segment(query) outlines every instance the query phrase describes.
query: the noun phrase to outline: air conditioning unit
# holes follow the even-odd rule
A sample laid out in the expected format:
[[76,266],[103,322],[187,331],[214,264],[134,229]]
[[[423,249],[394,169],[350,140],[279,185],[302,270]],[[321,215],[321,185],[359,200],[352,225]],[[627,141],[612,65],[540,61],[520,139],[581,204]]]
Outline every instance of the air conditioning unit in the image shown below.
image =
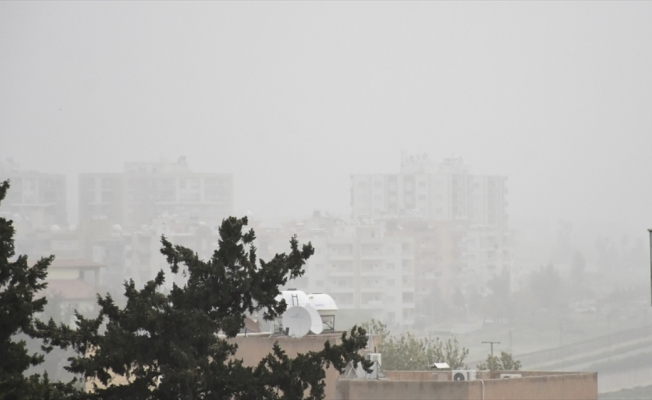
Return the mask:
[[455,381],[465,381],[476,380],[476,370],[453,370],[452,373],[452,380]]
[[366,360],[379,363],[378,364],[378,365],[382,365],[381,358],[381,353],[369,353],[365,355]]
[[505,379],[518,378],[522,378],[522,374],[500,374],[500,379]]

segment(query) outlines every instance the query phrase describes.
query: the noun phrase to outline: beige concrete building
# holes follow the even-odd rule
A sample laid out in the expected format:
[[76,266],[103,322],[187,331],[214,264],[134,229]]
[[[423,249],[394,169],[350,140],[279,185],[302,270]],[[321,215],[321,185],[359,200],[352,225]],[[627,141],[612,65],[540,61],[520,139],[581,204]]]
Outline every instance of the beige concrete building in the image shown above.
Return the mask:
[[353,219],[376,219],[406,217],[415,217],[443,221],[465,221],[470,223],[490,226],[501,229],[507,226],[506,178],[501,176],[475,175],[470,173],[467,167],[460,158],[447,159],[437,165],[425,156],[403,156],[400,172],[391,174],[352,174],[351,202]]
[[[382,379],[347,379],[331,366],[326,370],[325,387],[325,400],[430,400],[434,399],[453,400],[597,400],[597,373],[517,371],[477,372],[475,380],[465,381],[451,381],[451,372],[413,371],[384,371]],[[269,336],[268,334],[242,335],[229,340],[238,345],[237,358],[242,359],[245,366],[256,366],[260,360],[271,352],[275,342],[290,356],[295,358],[296,354],[322,350],[326,341],[336,344],[340,343],[341,332],[305,336],[301,338],[294,338],[286,336]],[[500,379],[501,373],[520,374],[520,378]],[[117,375],[111,384],[124,384],[125,378]],[[86,385],[87,390],[92,390],[92,382],[88,381]]]
[[[430,400],[434,399],[453,400],[598,400],[597,373],[579,372],[525,371],[477,371],[475,380],[465,381],[453,381],[450,372],[414,371],[384,371],[384,379],[346,379],[331,367],[326,372],[326,400]],[[311,335],[298,339],[282,336],[240,336],[232,340],[239,345],[237,357],[244,360],[245,365],[256,365],[258,361],[271,351],[273,344],[277,341],[290,357],[309,351],[319,351],[325,342],[339,343],[340,333]],[[500,374],[519,374],[521,378],[501,379]]]
[[414,262],[415,246],[412,238],[388,234],[384,223],[350,223],[317,215],[310,219],[295,222],[277,230],[256,229],[259,240],[259,257],[267,259],[276,253],[289,250],[287,243],[292,234],[296,233],[301,244],[310,241],[315,249],[315,253],[308,261],[305,268],[305,275],[288,283],[288,288],[296,288],[308,293],[327,293],[334,299],[340,311],[345,315],[350,312],[360,316],[360,320],[377,319],[396,326],[409,327],[414,323],[415,309],[415,266]]
[[181,157],[177,162],[126,163],[123,173],[81,174],[79,180],[79,207],[80,223],[94,216],[103,216],[127,229],[139,229],[144,225],[151,225],[154,219],[162,215],[172,215],[190,222],[202,222],[210,226],[216,226],[233,212],[233,182],[232,175],[227,173],[196,173],[189,170],[185,157]]
[[[346,380],[340,379],[336,381],[334,400],[429,400],[434,399],[457,400],[598,400],[597,373],[515,371],[479,372],[476,380],[467,381],[450,381],[450,372],[445,380],[439,380],[439,374],[426,371],[405,371],[403,372],[386,372],[387,379],[379,380],[366,379]],[[519,378],[500,379],[499,373],[516,373],[523,376]]]
[[32,230],[49,229],[54,225],[61,227],[67,226],[66,177],[62,174],[55,174],[21,170],[18,166],[10,162],[0,162],[0,182],[9,179],[11,187],[2,203],[2,215],[13,220],[21,227],[21,235],[25,234]]

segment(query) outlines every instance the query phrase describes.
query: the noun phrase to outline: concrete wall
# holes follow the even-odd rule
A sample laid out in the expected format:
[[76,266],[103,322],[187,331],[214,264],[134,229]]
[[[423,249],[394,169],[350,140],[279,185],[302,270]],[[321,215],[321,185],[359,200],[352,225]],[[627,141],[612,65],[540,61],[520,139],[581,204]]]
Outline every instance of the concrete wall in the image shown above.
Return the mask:
[[400,381],[378,380],[339,380],[337,383],[337,388],[334,399],[339,400],[428,400],[436,399],[455,400],[465,400],[470,398],[469,394],[471,387],[467,382],[460,382],[450,381],[446,382],[426,381]]
[[[580,373],[575,374],[552,375],[527,377],[516,379],[497,379],[485,381],[485,400],[598,400],[597,381],[597,373]],[[482,399],[482,385],[480,381],[468,382],[471,387],[469,399]]]
[[[408,373],[405,377],[413,380],[337,380],[337,388],[334,399],[339,400],[394,400],[399,399],[412,400],[433,399],[462,400],[483,399],[483,386],[480,380],[463,382],[431,380],[434,374],[426,372],[417,371]],[[514,379],[490,379],[484,380],[484,400],[597,400],[597,373],[574,373],[550,374],[535,376],[536,372],[513,371],[517,373],[522,373],[525,377]],[[398,374],[392,372],[393,377],[398,378]]]
[[[274,344],[276,341],[291,359],[299,353],[306,353],[310,351],[318,351],[322,350],[326,341],[336,344],[340,342],[341,333],[334,333],[311,336],[307,336],[297,339],[286,336],[277,336],[273,337],[265,336],[239,336],[228,341],[238,345],[238,349],[236,353],[236,357],[243,360],[244,365],[249,366],[256,366],[262,358],[271,353]],[[339,376],[339,372],[330,366],[326,371],[325,385],[325,398],[330,400],[335,398],[335,390],[336,382]]]
[[[340,344],[341,333],[333,333],[314,336],[307,336],[297,339],[286,336],[282,336],[270,337],[269,334],[254,334],[246,336],[239,336],[228,341],[238,345],[238,349],[236,353],[236,358],[242,359],[245,366],[256,366],[260,360],[272,352],[274,343],[277,342],[290,358],[294,358],[299,353],[305,353],[311,351],[318,351],[322,350],[326,341],[330,341],[333,344]],[[335,398],[335,392],[336,382],[339,376],[339,372],[332,367],[326,369],[325,388],[325,398],[330,400]],[[125,376],[114,376],[113,385],[121,385],[127,383]],[[93,392],[93,382],[100,383],[93,380],[86,381],[86,391]]]

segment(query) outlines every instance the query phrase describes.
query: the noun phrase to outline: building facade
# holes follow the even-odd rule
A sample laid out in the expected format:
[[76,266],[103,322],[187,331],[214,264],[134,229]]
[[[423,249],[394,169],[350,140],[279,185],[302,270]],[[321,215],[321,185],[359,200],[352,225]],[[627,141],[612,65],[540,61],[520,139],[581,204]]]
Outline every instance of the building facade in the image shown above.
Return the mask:
[[430,161],[425,156],[417,157],[413,156],[403,158],[400,172],[392,174],[352,174],[351,202],[353,220],[413,217],[442,221],[465,221],[470,223],[503,228],[507,225],[506,205],[506,178],[501,176],[475,175],[469,173],[468,168],[460,158],[448,159],[438,165]]
[[416,290],[415,280],[414,257],[415,246],[411,238],[389,235],[383,223],[368,224],[347,222],[343,220],[316,215],[313,218],[294,222],[273,230],[255,227],[258,239],[258,255],[266,261],[276,253],[289,251],[287,243],[290,237],[296,233],[300,243],[311,242],[316,252],[307,262],[304,275],[288,283],[288,287],[302,290],[308,293],[327,293],[334,299],[339,309],[340,321],[345,321],[348,314],[351,320],[368,320],[372,318],[378,319],[392,325],[408,327],[414,323]]
[[9,179],[11,187],[3,201],[2,208],[2,213],[8,213],[11,219],[18,222],[27,229],[50,229],[52,225],[67,226],[67,207],[66,176],[62,174],[54,174],[31,171],[23,171],[16,165],[10,162],[0,162],[0,182]]
[[185,157],[181,157],[177,162],[127,163],[123,173],[81,174],[79,180],[79,204],[80,222],[96,216],[104,216],[127,229],[138,229],[145,225],[151,225],[156,218],[162,215],[168,215],[183,219],[189,222],[201,222],[211,226],[218,226],[222,220],[233,213],[233,179],[231,174],[207,173],[195,173],[189,170]]

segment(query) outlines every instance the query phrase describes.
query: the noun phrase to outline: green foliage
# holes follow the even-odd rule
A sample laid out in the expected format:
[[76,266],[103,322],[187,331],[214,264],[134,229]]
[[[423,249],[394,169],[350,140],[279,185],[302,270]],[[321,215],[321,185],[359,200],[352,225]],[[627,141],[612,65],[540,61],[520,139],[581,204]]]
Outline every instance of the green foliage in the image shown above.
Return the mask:
[[376,338],[380,342],[384,341],[389,334],[390,333],[386,324],[383,323],[374,319],[369,320],[371,321],[366,322],[361,325],[367,332],[369,334]]
[[520,361],[514,360],[512,354],[502,351],[499,358],[498,356],[487,355],[487,359],[483,362],[477,365],[477,370],[504,371],[514,371],[519,370],[522,366]]
[[[248,220],[230,217],[221,224],[219,246],[210,260],[203,261],[190,249],[173,245],[163,236],[161,253],[166,256],[173,274],[182,274],[186,279],[182,287],[174,283],[170,292],[164,292],[165,273],[161,271],[141,289],[137,289],[133,281],[125,282],[126,306],[118,306],[110,295],[98,296],[99,314],[95,319],[76,314],[76,328],[54,323],[39,324],[39,329],[50,332],[46,339],[49,344],[72,348],[77,354],[65,369],[94,381],[94,392],[86,395],[87,399],[161,399],[238,399],[247,400],[304,399],[321,399],[324,395],[325,368],[332,366],[341,372],[349,362],[362,362],[366,369],[370,366],[357,351],[365,347],[367,341],[365,329],[354,327],[348,334],[343,332],[339,346],[326,342],[322,351],[300,354],[290,359],[278,345],[255,367],[246,366],[237,357],[237,345],[229,342],[244,326],[245,314],[263,310],[265,319],[270,320],[284,312],[287,304],[275,302],[280,286],[304,273],[303,266],[314,251],[310,244],[300,247],[295,237],[290,239],[290,254],[277,254],[268,262],[257,259],[253,230],[243,232]],[[122,385],[112,384],[116,375],[127,378],[128,383]]]
[[[42,377],[36,374],[27,378],[23,375],[31,367],[43,362],[43,354],[29,352],[25,340],[17,340],[18,336],[34,337],[36,332],[34,324],[34,315],[43,311],[47,301],[44,297],[37,298],[37,293],[46,287],[45,279],[47,275],[47,270],[54,257],[42,258],[30,267],[26,256],[20,255],[15,258],[14,237],[15,232],[12,221],[0,217],[0,400],[17,399],[59,399],[74,391],[70,385],[58,384],[51,384],[47,375]],[[0,203],[4,198],[10,186],[8,181],[0,183]]]
[[410,332],[395,336],[391,336],[387,326],[381,322],[373,320],[362,325],[364,328],[371,331],[379,340],[378,350],[382,355],[382,366],[384,370],[429,370],[434,362],[446,362],[453,370],[465,367],[464,362],[470,350],[460,346],[457,338],[450,338],[445,342],[437,338],[433,339],[427,338],[417,338]]

